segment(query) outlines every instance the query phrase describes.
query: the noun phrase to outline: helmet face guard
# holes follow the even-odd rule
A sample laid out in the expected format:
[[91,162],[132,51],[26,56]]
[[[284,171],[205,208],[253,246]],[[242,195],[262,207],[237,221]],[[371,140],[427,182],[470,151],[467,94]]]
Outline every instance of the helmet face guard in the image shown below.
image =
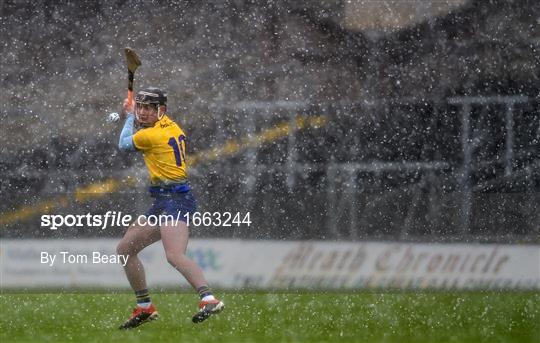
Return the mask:
[[[167,94],[155,87],[152,87],[138,92],[136,96],[135,101],[137,106],[146,105],[152,105],[156,107],[158,111],[158,121],[163,117],[164,113],[161,112],[161,106],[165,106],[167,101]],[[135,114],[138,121],[139,119],[138,114],[136,109]]]

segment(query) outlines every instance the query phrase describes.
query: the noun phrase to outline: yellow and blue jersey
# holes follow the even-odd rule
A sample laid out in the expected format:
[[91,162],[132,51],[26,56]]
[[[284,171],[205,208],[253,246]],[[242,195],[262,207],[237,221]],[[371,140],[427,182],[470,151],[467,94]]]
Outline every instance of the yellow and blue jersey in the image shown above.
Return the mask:
[[163,117],[155,123],[153,127],[144,128],[138,131],[132,136],[134,147],[138,150],[142,151],[145,163],[149,173],[151,184],[154,186],[183,183],[187,182],[188,178],[186,160],[186,137],[182,129],[173,121],[167,116],[163,114]]

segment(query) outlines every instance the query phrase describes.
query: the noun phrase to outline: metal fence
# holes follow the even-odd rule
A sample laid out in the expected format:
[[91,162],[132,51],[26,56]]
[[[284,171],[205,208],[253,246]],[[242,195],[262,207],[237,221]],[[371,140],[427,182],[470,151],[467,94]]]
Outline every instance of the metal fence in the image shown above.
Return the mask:
[[[196,162],[191,169],[191,178],[201,211],[251,213],[252,226],[228,227],[202,227],[191,230],[194,237],[225,237],[246,238],[435,241],[454,241],[527,242],[538,241],[540,234],[540,120],[538,100],[526,97],[499,96],[495,97],[459,97],[441,100],[413,99],[384,99],[354,103],[313,104],[300,102],[244,102],[216,109],[215,122],[197,127],[191,124],[189,147]],[[88,142],[79,149],[45,150],[41,164],[31,157],[32,164],[4,159],[2,193],[4,214],[19,210],[21,203],[31,207],[48,198],[53,199],[60,194],[71,194],[90,182],[110,177],[120,180],[130,173],[145,179],[141,161],[135,162],[129,155],[116,153],[113,136],[110,141]],[[78,212],[115,210],[142,214],[150,203],[142,183],[125,188],[116,188],[102,196],[83,203],[72,201],[61,208],[60,212]],[[40,228],[36,215],[6,224],[1,235],[12,237],[88,236],[119,235],[122,228],[101,232],[80,229],[47,232]]]
[[[225,203],[246,211],[254,211],[259,219],[257,229],[243,229],[222,233],[213,230],[211,234],[247,237],[344,239],[382,239],[448,241],[537,241],[540,230],[539,203],[540,167],[540,119],[536,99],[509,97],[463,97],[437,101],[412,99],[382,100],[352,104],[310,105],[299,103],[243,103],[239,106],[244,116],[240,116],[232,109],[233,117],[244,121],[247,133],[256,131],[256,124],[278,119],[290,122],[291,129],[287,137],[267,146],[249,149],[236,157],[236,163],[216,163],[198,169],[200,184],[209,190],[202,203],[213,210],[219,210]],[[314,130],[295,130],[298,115],[327,117],[326,124]],[[207,173],[212,173],[213,181],[208,183]]]

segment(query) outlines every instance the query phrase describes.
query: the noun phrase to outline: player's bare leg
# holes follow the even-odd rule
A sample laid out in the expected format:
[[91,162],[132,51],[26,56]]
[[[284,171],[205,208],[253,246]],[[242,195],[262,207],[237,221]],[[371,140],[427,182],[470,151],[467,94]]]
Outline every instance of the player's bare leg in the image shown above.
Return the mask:
[[208,287],[201,268],[192,260],[185,255],[189,237],[189,231],[186,223],[181,221],[174,225],[165,225],[161,227],[161,237],[168,262],[183,275],[186,279],[199,293],[202,299],[199,305],[200,310],[193,318],[193,322],[198,323],[203,321],[211,315],[221,312],[224,306],[222,302],[214,298]]
[[138,253],[146,247],[156,242],[160,239],[160,233],[157,228],[149,226],[141,226],[134,222],[128,229],[122,239],[117,246],[117,253],[128,257],[124,270],[132,288],[136,291],[147,288],[144,269],[143,265],[138,257]]
[[162,242],[165,250],[167,261],[184,276],[189,283],[196,289],[207,285],[206,281],[200,268],[196,263],[185,255],[189,236],[188,228],[185,222],[179,221],[177,225],[165,225],[160,228]]
[[149,296],[146,283],[144,268],[140,260],[137,255],[143,249],[160,239],[160,234],[157,228],[149,226],[141,226],[134,222],[128,229],[117,247],[117,253],[128,257],[124,269],[131,286],[135,292],[137,299],[138,306],[134,310],[130,318],[119,327],[122,329],[128,329],[136,327],[150,320],[156,319],[159,314],[151,302]]

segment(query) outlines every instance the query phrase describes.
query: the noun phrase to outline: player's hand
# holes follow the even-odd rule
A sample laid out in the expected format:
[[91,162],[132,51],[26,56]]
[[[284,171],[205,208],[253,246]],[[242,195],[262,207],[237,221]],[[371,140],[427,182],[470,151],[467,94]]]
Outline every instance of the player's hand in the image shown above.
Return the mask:
[[134,108],[133,101],[129,101],[129,100],[130,99],[126,98],[123,103],[123,114],[124,116],[128,114],[129,113],[134,113]]

